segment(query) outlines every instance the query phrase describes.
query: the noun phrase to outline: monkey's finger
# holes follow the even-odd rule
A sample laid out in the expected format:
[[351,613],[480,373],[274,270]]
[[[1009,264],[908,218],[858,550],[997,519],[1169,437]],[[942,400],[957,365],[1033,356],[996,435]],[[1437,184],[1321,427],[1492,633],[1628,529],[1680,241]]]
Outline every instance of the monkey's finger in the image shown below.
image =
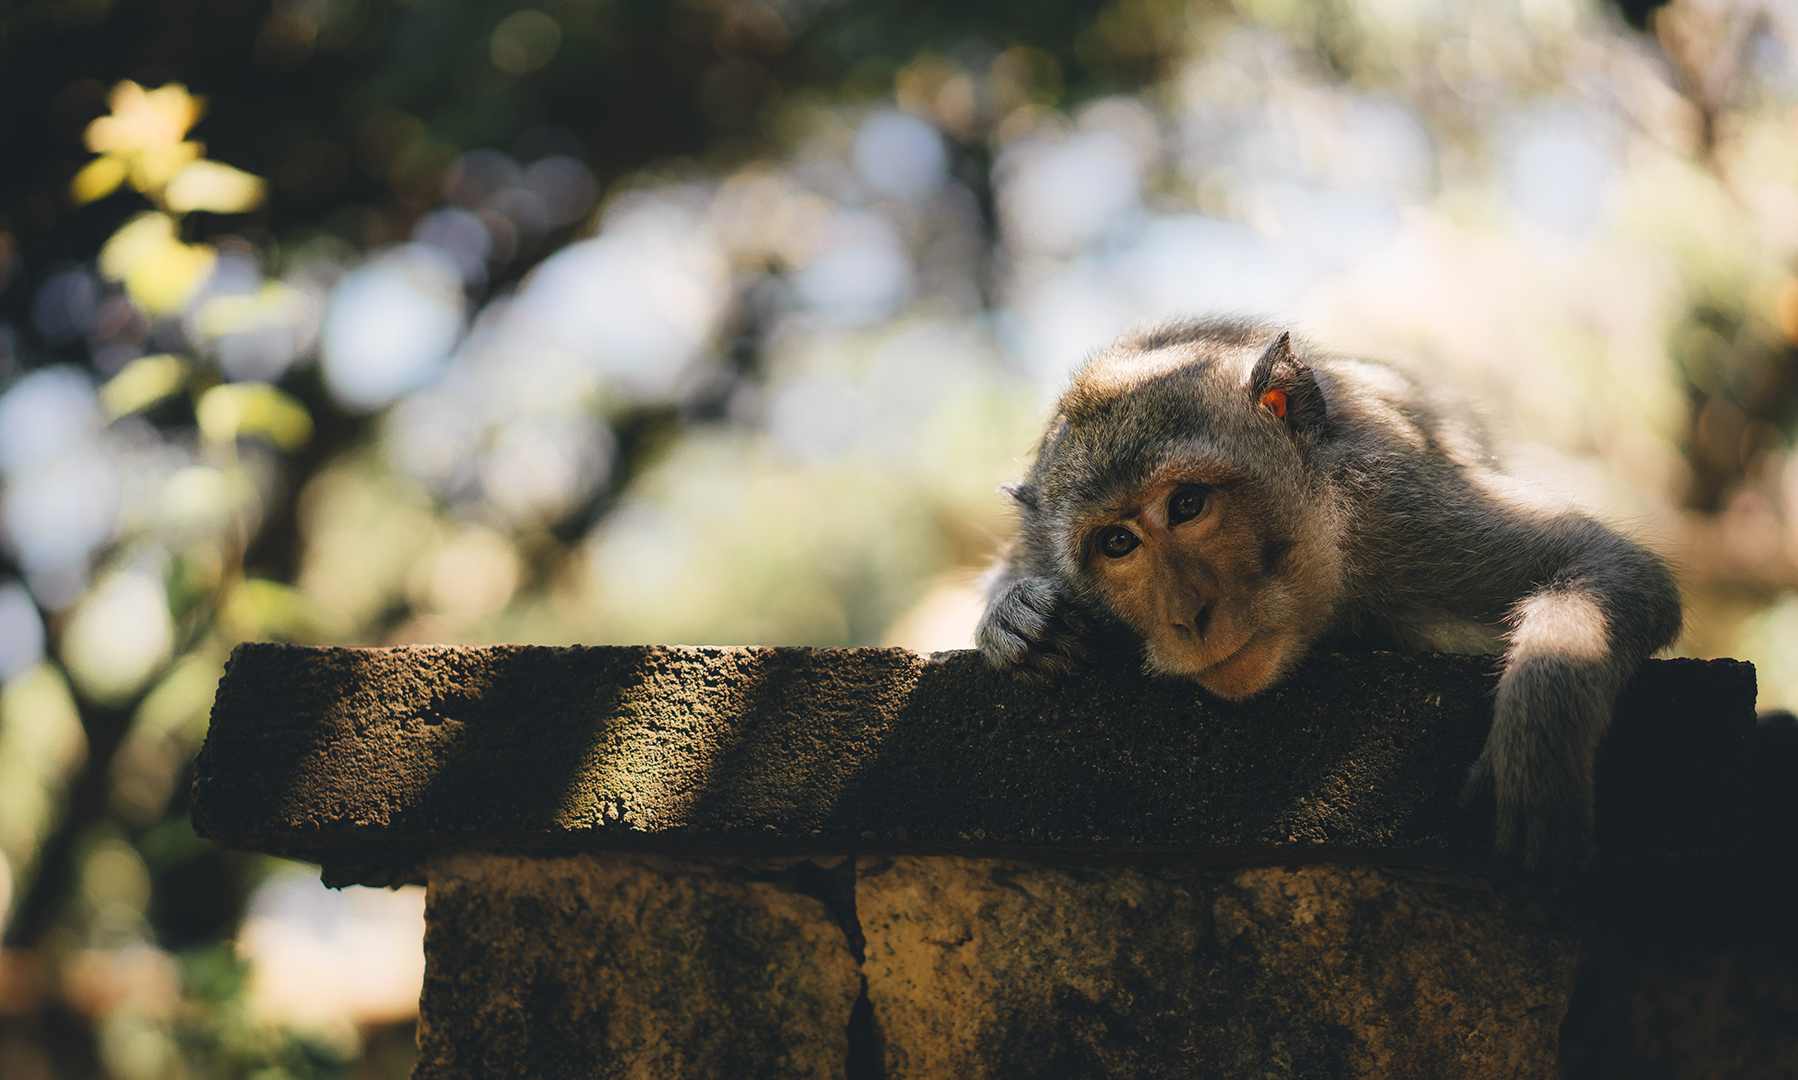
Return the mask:
[[997,628],[1029,644],[1038,641],[1044,637],[1051,627],[1050,614],[1027,603],[1021,594],[1013,594],[994,606],[988,616],[988,621]]
[[1589,811],[1576,800],[1555,800],[1531,802],[1501,798],[1498,804],[1495,845],[1499,854],[1530,874],[1557,879],[1571,878],[1586,868],[1594,856],[1593,833]]
[[1012,668],[1027,661],[1031,649],[1030,640],[1024,635],[1001,619],[989,619],[982,622],[976,633],[976,647],[990,666],[1002,670]]
[[1038,651],[1032,653],[1027,662],[1019,666],[1016,670],[1021,676],[1040,685],[1052,684],[1073,673],[1074,665],[1068,658],[1052,653]]
[[1084,656],[1056,639],[1034,642],[1012,670],[1014,674],[1038,685],[1050,685],[1063,681],[1085,664]]
[[1076,624],[1069,621],[1059,613],[1053,616],[1031,621],[1029,627],[1017,629],[1016,633],[1028,642],[1031,652],[1074,660],[1079,658],[1086,650],[1087,634]]
[[977,644],[988,666],[1034,682],[1051,682],[1071,672],[1076,665],[1076,656],[1066,648],[1056,647],[1051,641],[1035,640],[1000,622],[994,622],[983,626],[977,635]]
[[1086,658],[1092,638],[1092,633],[1082,620],[1063,618],[1052,623],[1043,637],[1043,642],[1045,649],[1078,662]]
[[1012,586],[1005,598],[1005,605],[1016,613],[1022,608],[1045,620],[1054,615],[1064,604],[1063,591],[1046,578],[1031,577],[1020,579]]

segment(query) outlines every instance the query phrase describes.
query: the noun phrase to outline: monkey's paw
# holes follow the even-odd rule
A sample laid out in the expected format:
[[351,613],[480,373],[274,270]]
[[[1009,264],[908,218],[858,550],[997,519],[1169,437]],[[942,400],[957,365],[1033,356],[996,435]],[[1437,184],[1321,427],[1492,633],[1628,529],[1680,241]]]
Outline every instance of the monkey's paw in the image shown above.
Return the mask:
[[1595,853],[1592,787],[1564,770],[1520,767],[1514,753],[1508,767],[1497,766],[1491,740],[1472,768],[1461,795],[1463,805],[1490,803],[1495,810],[1495,847],[1499,855],[1529,872],[1559,878],[1575,876],[1590,865]]
[[1059,584],[1047,577],[1029,576],[1010,580],[992,595],[975,633],[976,647],[991,667],[1040,681],[1053,681],[1087,662],[1094,629],[1089,618]]

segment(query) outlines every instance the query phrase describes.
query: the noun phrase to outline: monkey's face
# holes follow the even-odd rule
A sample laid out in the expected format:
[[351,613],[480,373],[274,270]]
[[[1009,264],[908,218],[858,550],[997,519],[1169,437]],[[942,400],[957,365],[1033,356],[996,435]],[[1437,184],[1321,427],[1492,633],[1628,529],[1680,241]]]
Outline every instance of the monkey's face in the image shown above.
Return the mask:
[[1343,586],[1341,520],[1310,472],[1305,455],[1324,427],[1328,406],[1310,369],[1293,350],[1289,335],[1235,324],[1189,328],[1185,338],[1128,340],[1097,356],[1077,373],[1039,449],[1028,490],[1017,496],[1028,509],[1026,535],[1052,551],[1056,570],[1131,626],[1143,640],[1150,669],[1195,679],[1218,696],[1241,699],[1274,683],[1331,622]]
[[[1211,692],[1231,700],[1252,695],[1276,681],[1327,623],[1335,593],[1329,565],[1303,565],[1316,546],[1269,504],[1263,484],[1251,478],[1197,475],[1177,468],[1165,471],[1121,502],[1117,513],[1084,522],[1086,572],[1098,597],[1142,636],[1151,669],[1194,679]],[[1334,564],[1333,550],[1322,554],[1326,564]]]

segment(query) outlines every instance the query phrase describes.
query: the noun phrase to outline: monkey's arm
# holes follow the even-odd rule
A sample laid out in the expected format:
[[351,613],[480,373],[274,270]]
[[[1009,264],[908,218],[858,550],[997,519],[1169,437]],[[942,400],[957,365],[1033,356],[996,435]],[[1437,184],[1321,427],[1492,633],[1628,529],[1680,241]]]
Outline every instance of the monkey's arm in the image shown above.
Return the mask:
[[1024,553],[1016,551],[989,574],[986,584],[987,604],[975,634],[975,645],[991,667],[1041,679],[1050,679],[1068,672],[1087,658],[1096,629],[1087,610],[1055,575],[1033,572]]
[[1593,844],[1593,778],[1597,749],[1622,686],[1644,658],[1673,641],[1681,625],[1680,599],[1672,574],[1661,558],[1585,514],[1525,508],[1474,486],[1442,499],[1423,513],[1423,536],[1434,534],[1434,555],[1422,554],[1401,573],[1409,586],[1430,592],[1440,608],[1487,623],[1503,620],[1505,650],[1492,730],[1468,781],[1467,797],[1495,797],[1498,848],[1533,868],[1578,866],[1590,856]]
[[1031,573],[1014,558],[997,565],[987,579],[987,606],[975,631],[975,647],[992,667],[1046,680],[1070,672],[1086,653],[1086,627],[1077,606],[1060,581],[1042,573]]

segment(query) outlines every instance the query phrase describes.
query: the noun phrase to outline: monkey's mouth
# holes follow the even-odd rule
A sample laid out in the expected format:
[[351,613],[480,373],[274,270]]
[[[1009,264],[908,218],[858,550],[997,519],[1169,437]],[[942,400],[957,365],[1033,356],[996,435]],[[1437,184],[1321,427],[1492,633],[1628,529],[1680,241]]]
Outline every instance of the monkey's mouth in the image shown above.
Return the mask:
[[1225,655],[1209,660],[1196,660],[1188,649],[1169,650],[1156,648],[1151,658],[1152,666],[1163,673],[1202,680],[1204,676],[1222,671],[1229,665],[1240,659],[1265,636],[1260,630],[1251,633]]
[[1152,665],[1161,672],[1193,679],[1208,691],[1228,700],[1237,700],[1254,695],[1276,681],[1284,667],[1287,651],[1281,634],[1263,629],[1252,633],[1233,649],[1222,657],[1199,664],[1182,663],[1183,657],[1160,655],[1153,657]]
[[1204,675],[1222,669],[1241,657],[1264,636],[1260,631],[1254,631],[1234,649],[1222,658],[1207,663],[1195,671],[1194,675]]

